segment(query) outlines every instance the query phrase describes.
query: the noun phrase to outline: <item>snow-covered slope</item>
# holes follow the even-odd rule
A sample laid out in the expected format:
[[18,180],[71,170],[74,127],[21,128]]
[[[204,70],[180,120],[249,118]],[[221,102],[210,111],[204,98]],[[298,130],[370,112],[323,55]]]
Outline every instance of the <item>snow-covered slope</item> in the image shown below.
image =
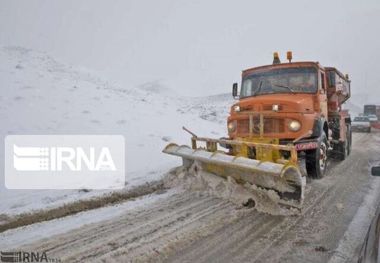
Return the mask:
[[[191,98],[179,96],[156,81],[144,83],[136,87],[131,86],[126,83],[111,84],[106,80],[100,78],[93,72],[62,64],[45,54],[19,47],[1,47],[0,52],[0,118],[2,122],[0,133],[3,139],[7,134],[120,134],[125,136],[126,144],[126,176],[128,187],[158,178],[171,167],[180,163],[180,159],[162,154],[161,150],[169,142],[189,144],[189,135],[180,129],[185,126],[202,135],[216,137],[226,136],[225,118],[232,101],[231,96],[222,95],[200,98]],[[2,178],[0,213],[16,213],[94,194],[75,191],[10,191],[5,189]],[[2,172],[4,158],[0,155]],[[1,140],[2,147],[5,140]]]

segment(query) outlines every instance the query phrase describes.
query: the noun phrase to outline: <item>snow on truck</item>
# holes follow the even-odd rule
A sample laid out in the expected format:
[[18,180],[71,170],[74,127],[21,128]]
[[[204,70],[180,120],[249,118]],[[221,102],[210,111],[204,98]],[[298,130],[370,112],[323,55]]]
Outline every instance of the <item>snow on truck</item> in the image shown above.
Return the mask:
[[[186,129],[191,135],[191,147],[168,144],[162,152],[182,157],[184,166],[188,168],[193,165],[210,173],[227,178],[231,177],[246,188],[262,189],[267,192],[271,190],[271,196],[280,206],[301,208],[306,180],[306,175],[312,178],[322,178],[327,170],[327,158],[333,157],[343,160],[350,154],[351,146],[351,120],[348,112],[342,109],[342,104],[350,98],[350,81],[348,77],[333,67],[323,67],[317,62],[292,62],[292,52],[287,52],[288,63],[281,63],[277,52],[274,52],[273,64],[247,69],[242,72],[242,79],[240,93],[238,95],[238,83],[233,84],[233,97],[239,100],[231,108],[227,122],[228,138],[217,139],[200,137]],[[305,160],[306,172],[303,172],[301,160]],[[226,149],[221,152],[220,147]]]

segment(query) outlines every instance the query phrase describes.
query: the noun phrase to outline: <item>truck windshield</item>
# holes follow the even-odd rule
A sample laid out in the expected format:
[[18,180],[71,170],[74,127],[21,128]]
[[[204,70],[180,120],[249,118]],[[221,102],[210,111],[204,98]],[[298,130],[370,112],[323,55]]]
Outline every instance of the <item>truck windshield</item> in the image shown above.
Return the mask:
[[294,68],[276,69],[265,72],[254,73],[243,78],[240,98],[265,94],[280,93],[315,93],[317,90],[317,69],[310,67],[304,67],[302,68]]

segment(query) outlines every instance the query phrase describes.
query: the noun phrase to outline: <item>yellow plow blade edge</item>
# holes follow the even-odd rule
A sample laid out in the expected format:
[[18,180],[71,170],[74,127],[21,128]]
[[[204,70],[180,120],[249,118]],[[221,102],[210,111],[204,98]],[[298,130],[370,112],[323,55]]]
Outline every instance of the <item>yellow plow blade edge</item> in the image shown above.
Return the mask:
[[172,155],[182,157],[184,166],[189,167],[193,162],[197,162],[205,171],[227,178],[229,176],[235,179],[237,183],[244,184],[248,183],[267,190],[274,190],[281,199],[277,203],[287,206],[301,208],[303,200],[304,194],[305,179],[301,174],[297,166],[287,164],[283,164],[266,161],[261,161],[244,157],[238,157],[230,155],[220,151],[211,152],[201,148],[193,149],[184,145],[180,146],[173,143],[166,146],[163,152]]

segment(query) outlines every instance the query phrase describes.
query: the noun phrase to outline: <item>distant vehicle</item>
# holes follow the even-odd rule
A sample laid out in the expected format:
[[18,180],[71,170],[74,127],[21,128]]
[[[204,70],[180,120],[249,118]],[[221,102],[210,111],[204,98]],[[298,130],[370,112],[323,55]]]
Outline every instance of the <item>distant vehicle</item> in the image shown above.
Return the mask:
[[355,117],[351,124],[351,127],[352,131],[363,131],[368,133],[371,132],[371,126],[370,119],[367,117],[369,116],[357,116],[359,117]]
[[365,116],[374,115],[379,119],[380,119],[380,105],[364,105],[364,114]]
[[[358,261],[358,263],[366,263],[379,262],[379,251],[380,233],[379,228],[380,230],[380,207],[378,207],[375,215],[373,219],[369,228],[363,244],[360,253]],[[372,166],[371,174],[375,176],[380,176],[380,166],[374,166],[373,168]]]
[[364,113],[365,115],[376,114],[376,105],[364,105]]
[[375,115],[374,115],[370,114],[372,115],[367,115],[367,116],[371,123],[372,122],[377,122],[378,121],[378,117]]

